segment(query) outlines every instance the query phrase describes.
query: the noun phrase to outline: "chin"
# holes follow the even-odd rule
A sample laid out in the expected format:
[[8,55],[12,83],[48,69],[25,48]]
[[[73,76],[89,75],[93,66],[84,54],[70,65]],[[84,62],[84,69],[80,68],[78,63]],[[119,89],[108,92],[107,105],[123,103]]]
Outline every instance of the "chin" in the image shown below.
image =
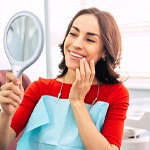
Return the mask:
[[79,65],[71,64],[73,65],[69,64],[70,65],[67,64],[65,65],[69,68],[68,69],[76,70],[74,69],[79,68]]

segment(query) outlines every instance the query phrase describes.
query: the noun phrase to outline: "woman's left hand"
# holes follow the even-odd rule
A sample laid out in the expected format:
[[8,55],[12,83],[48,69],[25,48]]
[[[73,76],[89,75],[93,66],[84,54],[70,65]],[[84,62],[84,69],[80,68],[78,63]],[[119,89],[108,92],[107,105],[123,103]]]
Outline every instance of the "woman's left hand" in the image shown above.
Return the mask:
[[95,75],[95,67],[94,60],[91,60],[89,64],[88,63],[85,58],[84,58],[80,60],[80,69],[78,68],[76,68],[76,77],[75,81],[72,86],[70,91],[69,98],[70,102],[72,103],[77,101],[81,101],[84,102],[84,99],[86,95],[90,89],[91,86],[93,82]]

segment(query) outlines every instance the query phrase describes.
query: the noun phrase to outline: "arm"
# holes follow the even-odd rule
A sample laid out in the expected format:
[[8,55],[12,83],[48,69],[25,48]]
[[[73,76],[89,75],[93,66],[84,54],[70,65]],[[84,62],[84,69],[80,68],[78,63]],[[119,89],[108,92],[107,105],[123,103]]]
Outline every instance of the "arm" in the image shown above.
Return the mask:
[[15,131],[11,128],[10,129],[10,125],[13,115],[20,104],[23,96],[23,89],[21,83],[12,73],[8,73],[6,79],[7,77],[7,83],[5,85],[1,86],[0,98],[0,102],[2,109],[0,112],[0,150],[2,150],[6,149],[10,142],[14,139],[16,135]]
[[11,142],[16,136],[16,135],[15,131],[11,128],[10,127],[11,117],[9,117],[3,112],[1,112],[0,117],[0,150],[4,150],[8,147]]
[[98,149],[105,150],[116,150],[120,149],[116,146],[110,144],[107,140],[98,130],[93,122],[87,109],[84,103],[84,100],[85,96],[89,90],[92,83],[95,75],[94,62],[90,61],[90,67],[86,61],[87,60],[81,60],[80,65],[80,70],[78,69],[76,69],[76,79],[70,91],[69,99],[73,110],[74,114],[78,127],[81,138],[84,145],[87,150],[100,150]]
[[98,149],[105,150],[118,150],[118,147],[114,145],[111,145],[107,140],[99,131],[96,127],[92,120],[88,111],[84,103],[76,103],[78,102],[72,104],[73,111],[76,119],[76,120],[80,134],[82,140],[86,149],[87,150],[100,150]]

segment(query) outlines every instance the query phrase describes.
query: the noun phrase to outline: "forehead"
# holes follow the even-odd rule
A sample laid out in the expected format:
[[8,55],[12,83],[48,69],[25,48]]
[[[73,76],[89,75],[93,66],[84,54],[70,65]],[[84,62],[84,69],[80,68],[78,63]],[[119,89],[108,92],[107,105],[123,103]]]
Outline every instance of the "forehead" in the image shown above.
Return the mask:
[[91,32],[95,33],[100,34],[100,30],[97,18],[95,18],[97,17],[91,14],[84,14],[79,16],[74,20],[74,21],[72,25],[73,26],[77,27],[80,31],[87,32]]

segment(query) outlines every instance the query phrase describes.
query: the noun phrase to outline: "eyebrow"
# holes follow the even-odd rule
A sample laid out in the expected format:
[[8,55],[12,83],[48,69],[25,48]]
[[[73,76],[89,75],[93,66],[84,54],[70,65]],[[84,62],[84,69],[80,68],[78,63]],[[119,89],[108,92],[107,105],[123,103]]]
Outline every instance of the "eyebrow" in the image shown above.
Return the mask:
[[[100,39],[100,36],[98,34],[90,32],[85,33],[88,35],[94,36],[98,36]],[[71,27],[73,28],[79,32],[81,31],[77,28],[78,27],[73,26]]]

